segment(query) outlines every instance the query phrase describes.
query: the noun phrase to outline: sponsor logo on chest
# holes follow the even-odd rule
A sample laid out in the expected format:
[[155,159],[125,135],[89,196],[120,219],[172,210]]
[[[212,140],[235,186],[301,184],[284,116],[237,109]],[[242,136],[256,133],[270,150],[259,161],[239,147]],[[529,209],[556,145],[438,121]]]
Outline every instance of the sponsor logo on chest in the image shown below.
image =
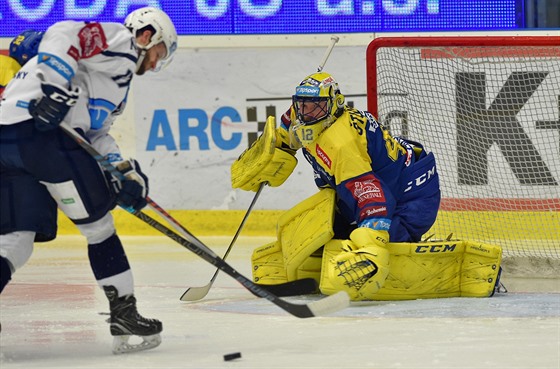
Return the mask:
[[321,159],[326,166],[327,166],[330,170],[332,166],[332,162],[331,160],[328,156],[321,148],[317,143],[316,148],[316,153],[317,157]]

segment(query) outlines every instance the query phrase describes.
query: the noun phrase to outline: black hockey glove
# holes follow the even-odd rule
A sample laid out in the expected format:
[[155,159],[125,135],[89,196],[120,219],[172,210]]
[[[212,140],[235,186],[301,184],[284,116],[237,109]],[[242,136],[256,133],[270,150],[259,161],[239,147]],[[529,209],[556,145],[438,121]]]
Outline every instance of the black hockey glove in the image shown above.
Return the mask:
[[115,188],[117,195],[117,201],[121,206],[134,209],[135,210],[140,210],[147,205],[146,197],[149,191],[148,180],[147,176],[142,172],[139,164],[135,159],[131,159],[118,163],[116,166],[117,170],[125,176],[124,180],[115,182]]
[[31,100],[28,108],[29,112],[34,119],[36,128],[40,131],[48,131],[57,128],[66,116],[70,108],[76,104],[80,92],[79,88],[69,90],[59,85],[42,82],[41,87],[44,95],[39,101],[35,100]]

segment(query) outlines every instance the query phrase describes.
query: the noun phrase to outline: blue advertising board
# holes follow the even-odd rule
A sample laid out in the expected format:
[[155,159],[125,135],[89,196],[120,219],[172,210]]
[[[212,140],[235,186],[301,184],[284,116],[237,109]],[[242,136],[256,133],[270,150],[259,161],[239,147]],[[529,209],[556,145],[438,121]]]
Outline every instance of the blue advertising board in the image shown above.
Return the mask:
[[173,20],[180,35],[288,34],[329,33],[358,33],[404,31],[508,30],[524,27],[523,0],[180,0],[37,0],[1,0],[0,5],[0,36],[12,37],[27,29],[44,30],[57,21],[68,19],[91,21],[109,21],[121,23],[130,11],[143,6],[157,6],[167,12]]

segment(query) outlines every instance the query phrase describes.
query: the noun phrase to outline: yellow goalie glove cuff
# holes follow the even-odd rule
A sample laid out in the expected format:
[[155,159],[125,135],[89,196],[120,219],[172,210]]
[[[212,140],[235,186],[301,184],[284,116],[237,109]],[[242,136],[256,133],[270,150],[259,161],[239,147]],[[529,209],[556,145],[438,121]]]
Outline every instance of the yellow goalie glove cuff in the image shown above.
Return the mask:
[[379,246],[384,247],[388,243],[389,239],[389,235],[388,231],[373,230],[373,229],[365,227],[361,227],[352,231],[350,235],[350,239],[357,248],[360,248],[370,246]]
[[267,182],[270,186],[275,187],[281,185],[291,174],[297,164],[297,159],[290,153],[276,147],[276,141],[275,118],[271,115],[267,120],[263,133],[249,148],[244,151],[236,161],[232,164],[231,171],[232,188],[239,188],[249,191],[257,191],[261,182]]

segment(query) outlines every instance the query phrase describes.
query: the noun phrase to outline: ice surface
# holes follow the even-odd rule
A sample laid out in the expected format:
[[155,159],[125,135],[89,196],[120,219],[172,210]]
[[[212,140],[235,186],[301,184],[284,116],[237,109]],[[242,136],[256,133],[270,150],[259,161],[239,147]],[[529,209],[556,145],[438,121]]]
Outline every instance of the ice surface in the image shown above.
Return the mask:
[[[268,301],[256,298],[230,277],[221,273],[206,298],[198,302],[180,302],[179,298],[187,287],[206,285],[214,272],[213,267],[187,250],[163,237],[122,237],[134,272],[139,311],[145,316],[163,320],[162,345],[154,350],[125,355],[112,355],[109,325],[105,321],[108,304],[102,292],[96,285],[87,260],[87,248],[82,237],[64,236],[51,243],[37,245],[29,263],[16,273],[0,298],[0,368],[331,368],[560,368],[560,279],[519,279],[504,275],[503,280],[510,293],[486,299],[460,298],[392,302],[352,303],[351,307],[326,317],[303,319],[293,317]],[[249,257],[254,247],[269,242],[268,238],[240,237],[228,258],[230,264],[247,277],[251,277]],[[230,240],[224,237],[201,238],[219,254],[223,254]],[[319,297],[303,296],[288,299],[293,302],[306,303]],[[242,358],[226,362],[222,356],[241,351]]]

